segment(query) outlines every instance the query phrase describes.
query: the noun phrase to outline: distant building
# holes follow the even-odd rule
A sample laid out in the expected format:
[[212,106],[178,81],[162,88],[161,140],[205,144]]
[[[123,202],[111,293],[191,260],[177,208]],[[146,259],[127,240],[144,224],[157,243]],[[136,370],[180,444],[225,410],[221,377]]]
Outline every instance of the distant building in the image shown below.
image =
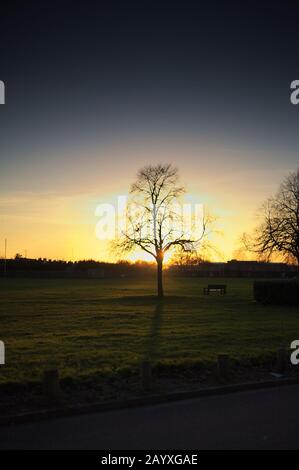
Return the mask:
[[260,277],[264,277],[285,278],[295,276],[298,267],[284,263],[261,262],[257,261],[242,261],[232,260],[225,263],[223,262],[204,262],[199,264],[187,265],[174,265],[169,267],[168,272],[174,275],[196,277],[253,277],[251,278]]

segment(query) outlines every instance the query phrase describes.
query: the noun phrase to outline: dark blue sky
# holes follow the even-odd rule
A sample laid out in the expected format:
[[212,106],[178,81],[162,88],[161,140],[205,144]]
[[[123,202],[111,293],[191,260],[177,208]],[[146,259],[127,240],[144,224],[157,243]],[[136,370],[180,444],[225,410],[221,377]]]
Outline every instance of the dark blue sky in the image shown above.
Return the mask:
[[[12,158],[24,158],[27,153],[113,138],[114,135],[183,132],[192,135],[203,135],[212,139],[238,140],[249,145],[288,146],[289,149],[297,151],[298,110],[289,105],[289,82],[298,77],[298,9],[281,2],[281,7],[273,3],[263,6],[263,1],[218,6],[216,1],[206,7],[205,2],[140,2],[138,7],[130,2],[49,2],[49,7],[29,1],[21,7],[9,7],[1,14],[0,78],[7,83],[7,109],[1,110],[1,160],[7,150]],[[23,157],[17,154],[22,149]]]

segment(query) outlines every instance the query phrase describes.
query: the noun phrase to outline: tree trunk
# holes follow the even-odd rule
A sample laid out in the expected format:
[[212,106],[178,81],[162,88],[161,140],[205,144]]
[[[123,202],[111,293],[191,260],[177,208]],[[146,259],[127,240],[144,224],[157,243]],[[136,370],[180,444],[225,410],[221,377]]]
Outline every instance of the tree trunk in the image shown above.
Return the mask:
[[158,296],[159,298],[163,298],[164,294],[163,289],[163,261],[162,259],[158,259],[157,262],[157,286]]

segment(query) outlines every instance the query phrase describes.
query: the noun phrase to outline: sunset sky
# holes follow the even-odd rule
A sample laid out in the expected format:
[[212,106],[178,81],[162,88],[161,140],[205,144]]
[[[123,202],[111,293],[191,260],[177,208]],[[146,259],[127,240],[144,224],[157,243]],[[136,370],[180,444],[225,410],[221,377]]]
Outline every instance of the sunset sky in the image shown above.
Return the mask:
[[187,188],[186,200],[201,203],[218,218],[213,242],[219,251],[215,259],[224,260],[234,257],[242,233],[253,228],[257,210],[263,200],[275,192],[281,180],[298,166],[299,129],[299,108],[290,104],[290,82],[299,78],[297,43],[298,8],[284,6],[284,13],[273,3],[251,2],[251,8],[236,7],[228,2],[225,7],[193,7],[186,2],[166,2],[156,8],[153,2],[144,2],[142,10],[130,2],[114,3],[111,7],[85,2],[79,8],[69,1],[52,2],[52,7],[28,2],[18,7],[2,7],[0,22],[0,78],[6,84],[6,104],[0,107],[0,255],[4,255],[4,239],[8,239],[8,257],[18,252],[28,256],[73,259],[89,258],[111,260],[115,259],[108,246],[95,237],[96,222],[95,209],[99,203],[115,203],[118,195],[125,195],[139,168],[148,163],[172,163],[179,168],[182,182]]

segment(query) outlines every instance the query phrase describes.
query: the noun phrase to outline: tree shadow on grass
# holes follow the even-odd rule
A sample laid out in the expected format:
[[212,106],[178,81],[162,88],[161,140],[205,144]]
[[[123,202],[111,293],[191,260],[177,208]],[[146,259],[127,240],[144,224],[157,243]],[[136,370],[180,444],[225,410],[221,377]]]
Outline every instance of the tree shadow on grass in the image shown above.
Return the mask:
[[186,303],[186,301],[191,301],[198,302],[198,297],[178,296],[167,296],[162,300],[157,299],[157,295],[145,295],[131,296],[127,296],[117,297],[102,299],[101,300],[102,303],[113,303],[138,306],[147,305],[155,307],[159,303],[163,302],[164,304],[175,305],[183,303]]
[[149,333],[147,337],[147,340],[144,355],[144,361],[154,362],[158,360],[159,352],[160,332],[163,316],[164,304],[163,300],[158,300],[155,307],[152,318]]

